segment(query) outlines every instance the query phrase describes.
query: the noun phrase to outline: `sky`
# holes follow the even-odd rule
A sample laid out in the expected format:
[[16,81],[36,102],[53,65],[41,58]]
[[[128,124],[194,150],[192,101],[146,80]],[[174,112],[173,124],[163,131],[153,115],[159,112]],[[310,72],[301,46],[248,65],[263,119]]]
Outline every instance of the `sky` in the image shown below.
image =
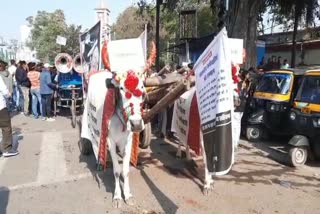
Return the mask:
[[[0,15],[1,25],[0,36],[4,37],[5,40],[14,39],[20,40],[20,26],[26,23],[25,19],[30,16],[35,16],[38,10],[43,10],[51,12],[57,9],[62,9],[65,13],[68,24],[73,24],[82,25],[83,29],[89,28],[95,24],[95,13],[93,9],[97,7],[100,1],[101,0],[1,0],[1,9]],[[118,15],[127,7],[131,5],[138,0],[104,0],[106,6],[110,9],[111,13],[111,22],[115,22]],[[316,25],[320,25],[320,21],[318,20]],[[281,31],[281,29],[275,29],[275,31]]]
[[[20,40],[20,26],[26,23],[25,19],[30,16],[35,16],[38,10],[43,10],[51,12],[57,9],[61,9],[65,12],[67,23],[69,24],[74,23],[72,24],[82,25],[84,29],[91,27],[95,24],[95,14],[94,10],[99,4],[100,0],[1,0],[1,9],[0,15],[1,25],[0,36],[4,37],[4,39],[12,39],[12,38]],[[104,0],[106,6],[110,9],[111,13],[111,22],[115,21],[117,16],[128,6],[135,2],[134,0]]]

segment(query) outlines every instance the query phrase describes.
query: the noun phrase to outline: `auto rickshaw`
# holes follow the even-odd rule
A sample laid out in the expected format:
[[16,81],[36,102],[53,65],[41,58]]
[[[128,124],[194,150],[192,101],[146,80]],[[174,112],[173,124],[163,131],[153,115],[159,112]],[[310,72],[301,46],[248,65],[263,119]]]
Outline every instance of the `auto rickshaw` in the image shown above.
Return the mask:
[[303,165],[307,161],[308,155],[311,157],[320,158],[320,70],[315,70],[307,71],[303,77],[301,84],[298,91],[297,95],[294,100],[294,105],[290,112],[291,127],[293,127],[295,133],[289,142],[290,148],[289,152],[291,165],[296,167]]
[[256,87],[252,100],[251,100],[249,109],[243,123],[244,131],[248,140],[254,142],[260,141],[264,137],[268,136],[268,134],[279,135],[285,134],[290,135],[291,130],[289,126],[290,122],[289,114],[293,104],[293,99],[297,91],[299,79],[303,76],[304,70],[276,70],[264,73]]

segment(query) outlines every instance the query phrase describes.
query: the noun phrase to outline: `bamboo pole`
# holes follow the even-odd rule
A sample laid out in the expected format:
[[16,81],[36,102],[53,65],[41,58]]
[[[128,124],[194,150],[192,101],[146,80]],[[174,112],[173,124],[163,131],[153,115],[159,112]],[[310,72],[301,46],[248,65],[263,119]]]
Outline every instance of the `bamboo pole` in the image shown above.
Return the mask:
[[167,71],[167,73],[170,72],[170,67],[171,66],[167,65],[161,69],[157,74],[157,76],[160,76],[166,73]]
[[169,84],[172,84],[180,81],[184,79],[184,76],[180,74],[176,73],[171,73],[160,76],[150,77],[146,78],[145,82],[144,83],[145,87],[162,86]]
[[187,67],[183,67],[179,69],[178,68],[177,73],[182,74],[191,70]]
[[189,80],[183,79],[185,80],[180,81],[176,87],[172,90],[164,97],[152,108],[147,112],[145,114],[143,117],[145,123],[147,123],[151,121],[153,117],[157,114],[162,110],[165,109],[171,104],[187,90]]

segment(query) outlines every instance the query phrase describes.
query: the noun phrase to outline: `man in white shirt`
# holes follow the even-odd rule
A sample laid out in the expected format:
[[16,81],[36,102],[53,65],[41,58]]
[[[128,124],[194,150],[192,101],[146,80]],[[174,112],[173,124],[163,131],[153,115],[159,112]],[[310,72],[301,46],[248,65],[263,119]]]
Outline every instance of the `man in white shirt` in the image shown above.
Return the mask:
[[18,88],[16,82],[15,74],[17,69],[15,60],[11,59],[13,60],[10,60],[10,64],[11,64],[8,69],[9,73],[10,73],[13,79],[13,93],[12,97],[14,104],[15,107],[18,107],[19,105],[19,100],[20,96]]
[[15,60],[10,60],[10,64],[11,64],[8,69],[9,72],[13,78],[14,83],[16,81],[15,78],[15,74],[17,69],[16,65]]
[[[12,144],[13,140],[12,133],[11,120],[6,104],[6,100],[9,96],[9,92],[2,78],[0,78],[0,127],[2,131],[2,149],[1,149],[3,153],[2,155],[5,157],[9,157],[13,156],[18,155],[18,152],[13,148]],[[1,156],[1,150],[0,152],[0,156]]]

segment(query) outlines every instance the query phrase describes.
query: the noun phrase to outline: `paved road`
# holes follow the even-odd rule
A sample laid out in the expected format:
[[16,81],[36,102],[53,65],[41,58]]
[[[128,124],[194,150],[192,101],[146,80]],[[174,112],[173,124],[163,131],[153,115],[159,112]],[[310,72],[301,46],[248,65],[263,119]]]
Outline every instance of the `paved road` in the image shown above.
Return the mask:
[[123,204],[122,208],[116,210],[112,208],[113,177],[110,168],[105,172],[96,172],[95,167],[95,160],[93,156],[85,157],[80,155],[78,145],[78,130],[70,128],[70,121],[66,118],[59,117],[56,122],[51,123],[35,120],[18,115],[13,118],[15,137],[19,143],[20,155],[11,159],[0,158],[0,214],[37,213],[169,213],[313,213],[320,213],[320,170],[319,165],[305,166],[299,169],[294,169],[279,163],[279,154],[274,152],[268,144],[249,144],[243,141],[242,145],[237,154],[237,159],[232,171],[229,175],[217,178],[214,190],[209,196],[203,196],[201,192],[201,183],[203,172],[203,166],[200,160],[190,162],[174,159],[176,148],[174,144],[161,140],[154,139],[150,149],[140,152],[140,164],[138,169],[131,168],[130,177],[131,189],[135,197],[136,205],[131,207]]

